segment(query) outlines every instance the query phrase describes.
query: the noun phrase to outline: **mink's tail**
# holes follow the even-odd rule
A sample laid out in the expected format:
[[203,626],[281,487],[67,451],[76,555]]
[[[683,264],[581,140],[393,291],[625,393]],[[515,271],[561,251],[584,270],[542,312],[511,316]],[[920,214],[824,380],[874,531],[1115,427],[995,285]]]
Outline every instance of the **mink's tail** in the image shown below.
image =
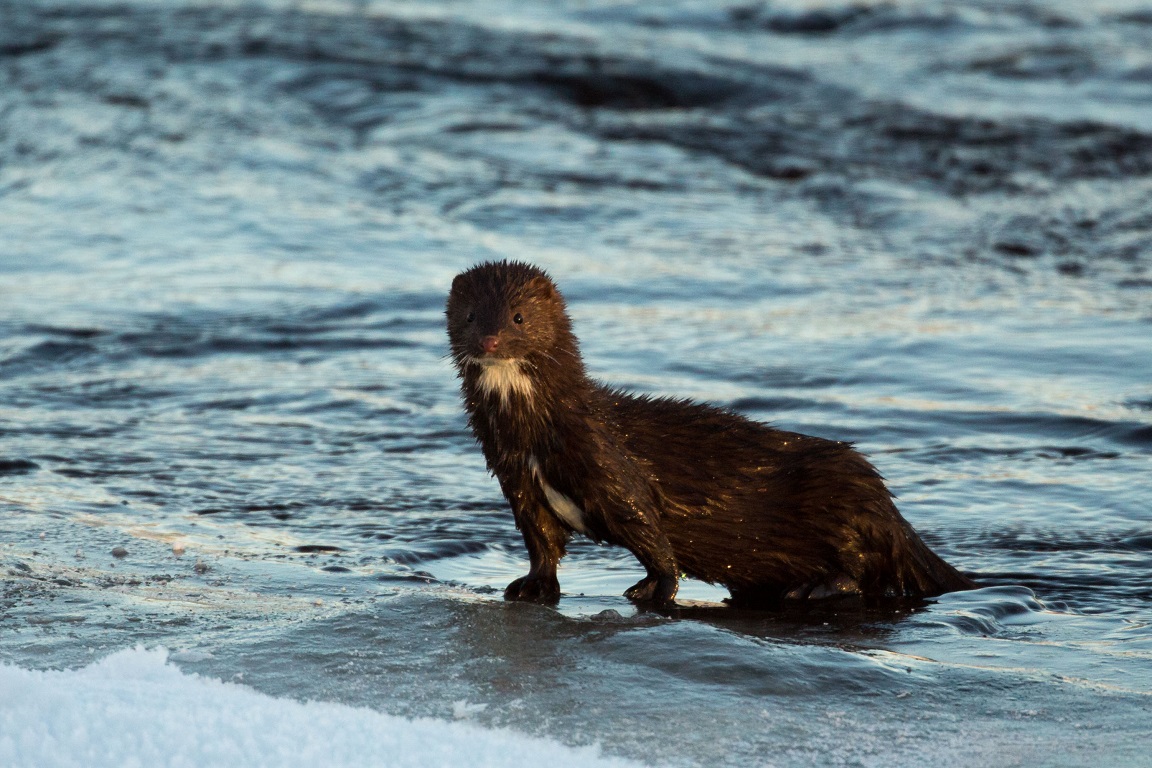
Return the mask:
[[950,592],[967,590],[977,588],[977,583],[957,570],[929,548],[907,522],[902,519],[904,531],[903,540],[896,548],[905,550],[896,554],[892,576],[894,581],[879,592],[895,592],[897,596],[931,597]]

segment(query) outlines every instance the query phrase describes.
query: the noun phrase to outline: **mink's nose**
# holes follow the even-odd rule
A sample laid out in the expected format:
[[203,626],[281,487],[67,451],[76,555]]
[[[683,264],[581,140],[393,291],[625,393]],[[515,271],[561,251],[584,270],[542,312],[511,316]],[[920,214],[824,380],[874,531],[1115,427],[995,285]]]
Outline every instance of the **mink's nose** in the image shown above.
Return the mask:
[[494,335],[481,337],[480,345],[484,353],[489,354],[493,353],[499,345],[499,338]]

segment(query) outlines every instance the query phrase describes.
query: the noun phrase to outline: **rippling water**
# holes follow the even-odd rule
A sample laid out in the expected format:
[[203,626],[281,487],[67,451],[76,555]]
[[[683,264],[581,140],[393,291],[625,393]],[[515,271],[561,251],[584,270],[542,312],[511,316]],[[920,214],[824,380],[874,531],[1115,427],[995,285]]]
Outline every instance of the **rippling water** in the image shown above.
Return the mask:
[[[1152,7],[1138,2],[627,3],[377,2],[10,2],[0,2],[0,649],[0,659],[34,667],[72,666],[136,642],[175,648],[185,667],[282,695],[365,704],[387,712],[450,717],[464,699],[477,719],[660,764],[1147,765],[1152,665]],[[464,424],[442,325],[442,302],[454,273],[484,258],[527,259],[548,269],[566,293],[591,371],[617,386],[716,402],[785,428],[857,442],[889,479],[905,515],[942,555],[987,586],[901,614],[821,609],[800,613],[743,613],[715,606],[723,590],[687,582],[692,607],[675,620],[638,612],[619,595],[641,572],[627,552],[579,542],[562,565],[559,609],[502,603],[499,590],[527,567],[519,536]]]

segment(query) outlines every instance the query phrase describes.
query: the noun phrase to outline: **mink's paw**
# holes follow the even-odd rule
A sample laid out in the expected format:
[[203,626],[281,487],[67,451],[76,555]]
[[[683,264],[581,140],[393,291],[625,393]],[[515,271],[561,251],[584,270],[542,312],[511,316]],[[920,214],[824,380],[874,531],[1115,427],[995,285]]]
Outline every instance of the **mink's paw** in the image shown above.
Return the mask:
[[819,600],[836,597],[860,596],[862,592],[856,580],[845,574],[841,574],[822,583],[810,584],[803,584],[792,589],[784,595],[786,600]]
[[509,584],[504,593],[505,600],[518,600],[552,604],[558,602],[560,595],[558,579],[554,576],[539,577],[530,574],[515,580]]
[[678,582],[675,577],[667,576],[647,576],[625,591],[624,596],[635,602],[651,603],[658,607],[671,607],[675,605],[674,599],[678,589]]

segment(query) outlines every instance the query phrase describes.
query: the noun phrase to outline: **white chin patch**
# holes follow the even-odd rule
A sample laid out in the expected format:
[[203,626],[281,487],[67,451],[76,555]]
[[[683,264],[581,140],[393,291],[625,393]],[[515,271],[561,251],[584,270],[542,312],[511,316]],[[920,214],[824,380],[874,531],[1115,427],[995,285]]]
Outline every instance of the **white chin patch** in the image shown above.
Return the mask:
[[532,398],[533,386],[531,379],[523,372],[521,361],[517,359],[499,358],[472,358],[472,362],[481,368],[477,386],[486,394],[498,396],[502,407],[507,405],[513,393],[518,395],[530,403]]
[[544,493],[547,501],[553,513],[560,519],[579,532],[588,535],[584,523],[584,514],[582,509],[570,498],[554,489],[543,477],[537,459],[532,455],[529,459],[529,467]]

